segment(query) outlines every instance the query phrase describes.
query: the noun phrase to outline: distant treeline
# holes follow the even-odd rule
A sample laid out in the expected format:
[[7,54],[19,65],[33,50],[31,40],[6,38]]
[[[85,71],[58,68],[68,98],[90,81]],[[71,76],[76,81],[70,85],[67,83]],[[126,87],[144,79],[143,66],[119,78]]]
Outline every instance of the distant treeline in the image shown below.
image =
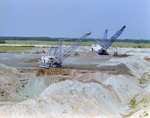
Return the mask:
[[[44,37],[0,37],[0,40],[22,40],[26,41],[24,40],[37,41],[59,41],[59,39],[63,39],[61,40],[68,42],[73,42],[77,40],[79,38],[58,38]],[[95,39],[91,39],[93,38],[84,40],[84,42],[91,41],[95,41]]]
[[[44,37],[0,37],[0,43],[5,43],[5,40],[22,40],[26,41],[24,40],[37,41],[59,41],[59,39],[62,39],[63,41],[70,42],[74,42],[79,38],[58,38]],[[126,42],[141,43],[150,43],[150,40],[138,39],[139,40],[135,39],[118,39],[114,42]],[[103,40],[101,39],[88,38],[83,41],[85,42],[92,42],[98,40]]]

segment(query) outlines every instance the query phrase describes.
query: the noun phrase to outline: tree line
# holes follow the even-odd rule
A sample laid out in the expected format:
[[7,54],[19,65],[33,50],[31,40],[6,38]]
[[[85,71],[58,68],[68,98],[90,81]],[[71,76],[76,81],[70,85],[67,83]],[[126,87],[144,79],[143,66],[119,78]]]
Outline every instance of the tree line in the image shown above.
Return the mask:
[[[0,43],[5,43],[5,40],[22,40],[37,41],[59,41],[59,39],[62,39],[63,41],[70,42],[74,42],[79,38],[59,38],[45,37],[0,37]],[[141,43],[150,43],[150,40],[138,39],[139,40],[135,39],[118,39],[114,42],[126,42]],[[101,39],[88,38],[83,41],[85,42],[92,42],[97,40],[101,41],[103,39]]]

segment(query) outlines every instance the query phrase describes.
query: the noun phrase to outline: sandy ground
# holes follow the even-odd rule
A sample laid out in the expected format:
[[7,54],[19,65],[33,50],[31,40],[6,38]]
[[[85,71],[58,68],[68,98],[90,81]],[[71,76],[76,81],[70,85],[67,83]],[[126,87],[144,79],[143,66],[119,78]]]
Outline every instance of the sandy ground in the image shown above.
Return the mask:
[[[149,84],[150,78],[150,66],[149,57],[150,49],[119,48],[111,48],[107,51],[111,54],[102,56],[97,54],[93,52],[89,52],[90,47],[86,46],[81,46],[76,50],[81,55],[77,56],[72,55],[65,60],[63,64],[66,67],[63,69],[45,69],[39,68],[40,62],[32,62],[31,60],[39,58],[44,54],[20,53],[21,54],[16,53],[14,54],[6,53],[0,53],[0,107],[0,117],[5,118],[24,118],[28,117],[31,118],[36,117],[38,118],[43,117],[47,118],[48,117],[53,118],[57,117],[62,118],[71,117],[78,118],[76,117],[85,118],[98,118],[96,117],[105,118],[115,118],[134,117],[132,118],[141,117],[148,117],[150,113],[150,97],[149,99],[150,92],[150,88]],[[113,57],[113,52],[118,51],[119,54],[126,54],[132,56],[124,57]],[[36,48],[30,51],[35,51],[40,48]]]
[[[43,54],[36,54],[26,53],[28,54],[20,53],[22,54],[14,53],[15,54],[7,53],[0,53],[0,63],[6,64],[7,66],[18,67],[39,67],[40,62],[38,63],[26,63],[23,61],[27,61],[31,59],[41,58],[42,55],[45,55]],[[111,57],[112,59],[112,55],[104,56],[102,57],[98,55],[97,58],[92,58],[94,57],[88,58],[84,58],[84,55],[87,53],[81,53],[81,55],[77,56],[72,55],[66,59],[63,63],[63,65],[73,65],[71,64],[87,65],[87,64],[89,65],[102,63],[109,60]],[[89,56],[92,54],[87,55]]]
[[[127,68],[125,64],[119,64],[112,66],[96,66],[104,63],[108,63],[108,59],[109,61],[112,57],[113,58],[112,54],[108,55],[104,55],[102,56],[90,51],[91,52],[81,54],[81,55],[76,56],[72,55],[66,59],[63,63],[63,66],[64,64],[65,68],[70,69],[89,70],[94,70],[105,71],[109,71],[110,73],[114,73],[118,74],[120,73],[132,75],[129,71],[128,66]],[[17,54],[2,53],[1,55],[0,53],[0,63],[2,63],[8,66],[15,67],[21,70],[24,69],[41,69],[39,66],[41,62],[31,62],[29,60],[33,59],[33,60],[38,58],[39,60],[40,61],[40,59],[43,54],[30,54],[30,53],[25,54],[23,53],[19,54],[15,53]]]
[[[90,70],[95,70],[100,69],[97,65],[96,67],[97,64],[105,63],[112,58],[112,54],[106,56],[106,55],[101,56],[96,54],[95,52],[89,52],[88,50],[81,47],[80,51],[78,48],[79,52],[80,55],[76,56],[72,55],[66,59],[63,63],[63,65],[67,68],[79,69]],[[33,68],[39,69],[39,66],[41,62],[29,62],[30,59],[35,59],[40,58],[45,54],[39,54],[25,53],[21,52],[23,53],[0,53],[0,63],[4,64],[8,66],[15,67],[23,69],[28,68],[26,69]],[[29,51],[30,50],[24,51],[27,52],[32,52],[37,50],[37,48],[34,49]],[[45,50],[45,51],[46,52],[48,49]],[[105,70],[106,69],[101,69],[103,70]]]

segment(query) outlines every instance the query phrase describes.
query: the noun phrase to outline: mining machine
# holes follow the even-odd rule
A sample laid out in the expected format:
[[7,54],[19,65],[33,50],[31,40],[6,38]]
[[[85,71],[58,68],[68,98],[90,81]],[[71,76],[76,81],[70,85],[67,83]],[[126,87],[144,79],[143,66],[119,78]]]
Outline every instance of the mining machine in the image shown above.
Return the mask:
[[97,43],[92,45],[91,50],[96,52],[97,53],[101,55],[109,55],[107,52],[107,50],[112,44],[121,34],[125,28],[127,26],[124,25],[121,29],[116,32],[108,41],[107,37],[108,31],[106,28],[105,33],[103,39],[99,44],[97,40]]
[[62,64],[64,60],[68,57],[73,53],[74,53],[74,52],[83,41],[85,39],[92,33],[90,32],[88,33],[87,33],[77,40],[68,48],[64,51],[63,52],[62,45],[62,40],[59,40],[59,42],[57,46],[55,48],[54,46],[50,48],[47,54],[47,55],[41,57],[41,61],[42,61],[41,65],[38,67],[47,68],[51,68],[53,67],[60,68],[64,67]]

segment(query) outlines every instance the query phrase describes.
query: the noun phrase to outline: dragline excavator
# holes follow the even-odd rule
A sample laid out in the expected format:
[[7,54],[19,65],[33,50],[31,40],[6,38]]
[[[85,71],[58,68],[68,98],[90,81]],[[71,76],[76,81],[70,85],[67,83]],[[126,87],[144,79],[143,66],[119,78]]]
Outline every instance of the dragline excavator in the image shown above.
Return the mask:
[[85,39],[92,33],[90,32],[88,33],[87,33],[77,40],[68,48],[64,51],[63,52],[62,45],[62,40],[59,40],[59,42],[57,46],[58,47],[51,47],[48,52],[47,55],[41,57],[41,61],[42,61],[41,65],[39,67],[45,68],[58,67],[56,68],[61,67],[63,67],[62,62],[63,64],[63,61],[73,53],[83,41]]
[[124,25],[121,29],[116,32],[108,41],[107,37],[108,31],[106,28],[105,33],[103,39],[100,43],[97,44],[93,44],[91,48],[91,50],[101,55],[108,55],[107,50],[112,44],[121,34],[125,28],[127,26]]

